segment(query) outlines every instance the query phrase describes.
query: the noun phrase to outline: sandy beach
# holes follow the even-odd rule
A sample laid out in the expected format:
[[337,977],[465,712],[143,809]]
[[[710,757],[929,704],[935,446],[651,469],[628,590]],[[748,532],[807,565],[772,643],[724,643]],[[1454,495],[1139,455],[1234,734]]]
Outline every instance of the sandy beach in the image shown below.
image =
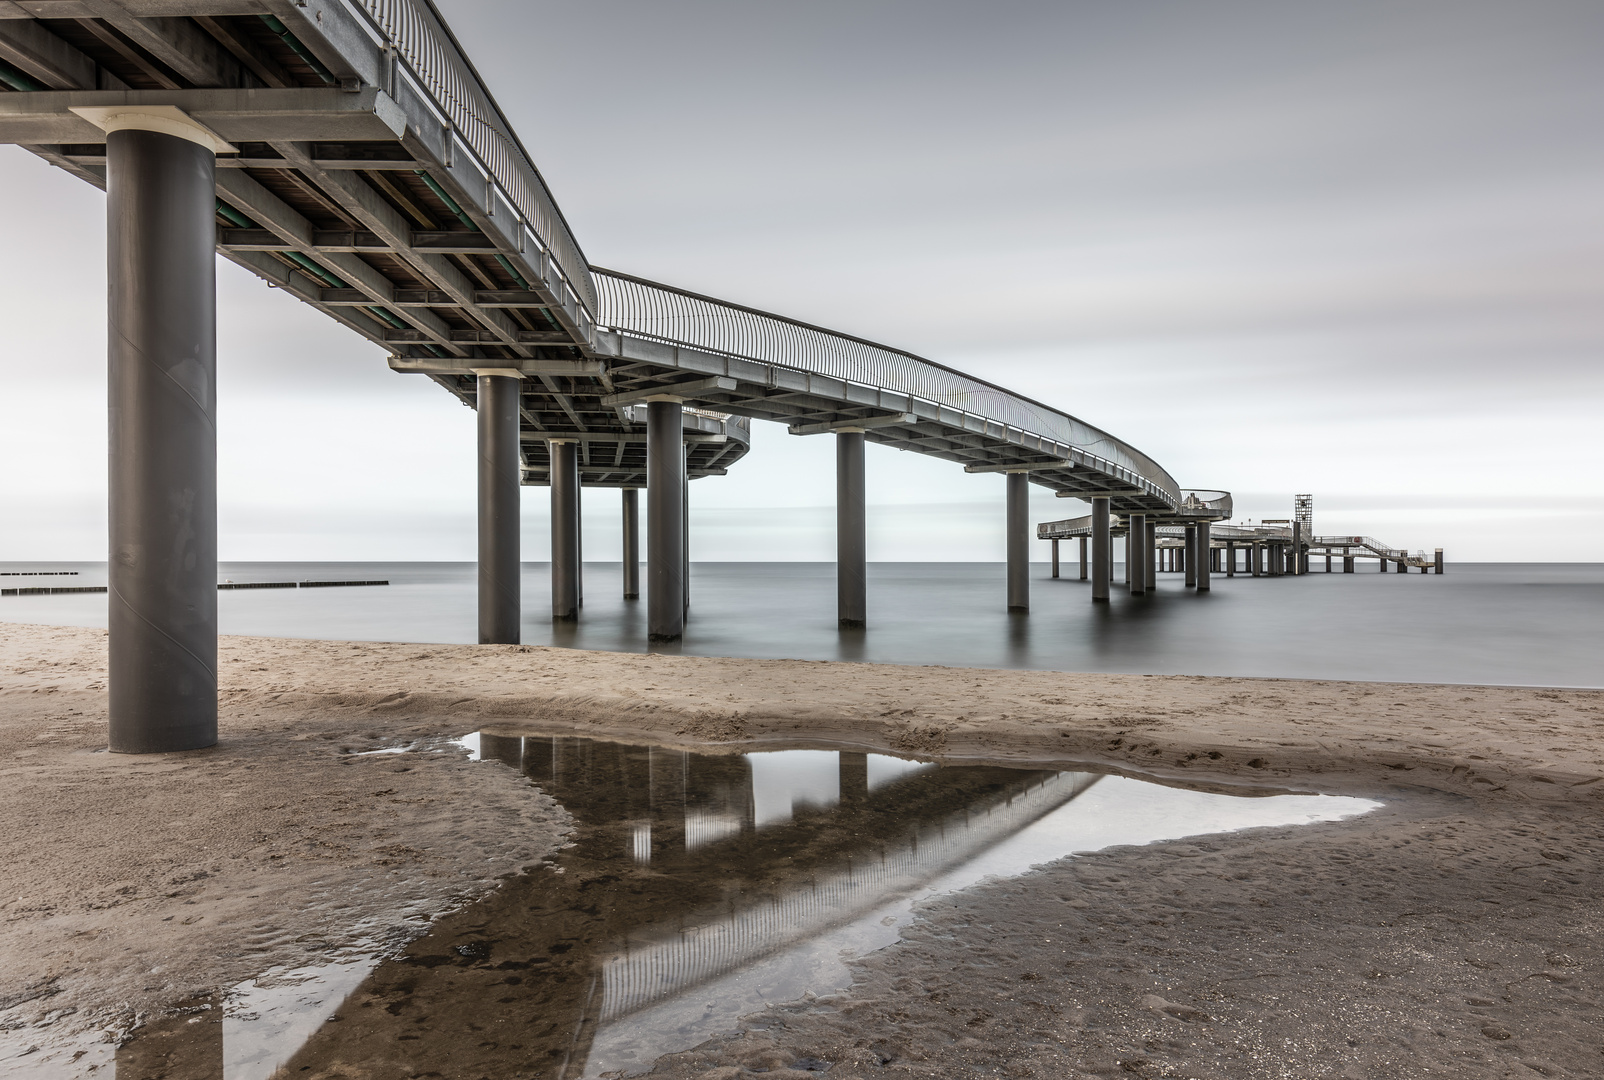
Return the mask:
[[[830,1062],[832,1075],[1419,1076],[1599,1075],[1604,1069],[1600,848],[1604,846],[1604,691],[1081,674],[647,656],[512,646],[435,646],[223,638],[221,743],[207,752],[135,758],[104,754],[105,636],[103,631],[0,624],[4,891],[0,892],[0,1026],[14,1029],[71,1010],[58,1024],[116,1034],[272,966],[310,962],[367,941],[394,947],[559,848],[569,819],[513,772],[476,767],[446,741],[472,731],[562,730],[732,751],[823,741],[955,762],[1094,765],[1147,778],[1375,796],[1387,806],[1356,821],[1116,849],[966,892],[927,909],[902,943],[859,961],[851,994],[785,1006],[753,1019],[745,1035],[664,1059],[656,1071],[669,1076],[810,1075],[791,1066]],[[368,752],[408,745],[439,752],[394,755]]]

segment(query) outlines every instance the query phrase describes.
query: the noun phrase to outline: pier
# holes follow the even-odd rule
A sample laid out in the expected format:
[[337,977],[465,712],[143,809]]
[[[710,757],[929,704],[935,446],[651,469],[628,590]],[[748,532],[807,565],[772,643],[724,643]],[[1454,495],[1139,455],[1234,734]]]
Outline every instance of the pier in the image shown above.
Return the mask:
[[[1186,488],[1133,444],[1060,409],[894,346],[591,264],[521,140],[433,5],[422,0],[344,0],[340,3],[94,0],[65,21],[34,17],[29,4],[0,19],[0,136],[107,193],[110,446],[110,721],[112,750],[150,752],[200,748],[217,739],[215,257],[227,258],[387,351],[393,372],[430,381],[477,413],[478,638],[483,644],[520,642],[519,509],[522,487],[546,487],[551,504],[552,620],[582,619],[581,488],[618,488],[623,509],[626,599],[639,599],[640,495],[645,490],[646,623],[652,641],[678,640],[688,617],[688,483],[734,468],[748,453],[753,420],[782,424],[796,437],[833,436],[837,463],[837,619],[843,628],[873,625],[866,594],[866,442],[940,458],[970,473],[997,473],[1006,501],[1007,610],[1030,611],[1028,485],[1091,503],[1080,567],[1098,603],[1110,597],[1113,536],[1139,536],[1126,562],[1131,592],[1149,591],[1162,568],[1206,593],[1223,544],[1228,577],[1237,569],[1229,492]],[[1287,551],[1413,567],[1420,559],[1358,539],[1322,545],[1297,537],[1241,537],[1249,564],[1279,574]],[[594,153],[592,146],[551,146],[550,153]]]

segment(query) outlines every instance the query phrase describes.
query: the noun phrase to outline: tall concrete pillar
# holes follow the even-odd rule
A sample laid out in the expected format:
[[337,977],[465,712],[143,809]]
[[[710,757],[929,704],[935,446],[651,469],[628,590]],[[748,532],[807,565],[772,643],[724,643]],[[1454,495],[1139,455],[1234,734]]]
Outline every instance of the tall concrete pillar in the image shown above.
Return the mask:
[[684,441],[682,436],[681,530],[682,564],[682,613],[684,618],[688,618],[689,602],[691,553],[689,548],[690,516],[689,499],[690,459],[692,451],[691,444]]
[[1148,570],[1146,565],[1147,545],[1147,518],[1145,514],[1130,514],[1127,520],[1127,575],[1129,579],[1130,591],[1133,596],[1145,595],[1147,591]]
[[1227,540],[1224,550],[1226,565],[1226,575],[1229,579],[1235,576],[1236,568],[1236,549],[1233,541]]
[[623,599],[628,600],[637,600],[639,596],[639,512],[638,489],[626,488],[621,490],[622,505],[623,561]]
[[578,442],[565,440],[552,440],[548,442],[550,460],[551,584],[552,618],[559,621],[572,621],[579,617],[579,571],[580,547]]
[[1195,587],[1197,583],[1197,572],[1198,554],[1197,535],[1198,531],[1196,525],[1187,525],[1185,529],[1184,564],[1186,587]]
[[1407,561],[1401,558],[1396,561],[1396,571],[1400,574],[1407,574],[1408,568]]
[[1210,591],[1212,550],[1210,535],[1211,526],[1209,522],[1201,522],[1196,527],[1196,545],[1199,556],[1196,580],[1196,587],[1199,592]]
[[1109,600],[1110,568],[1112,541],[1110,530],[1110,500],[1106,497],[1092,497],[1091,502],[1091,539],[1092,601],[1104,602]]
[[520,517],[519,378],[502,375],[479,375],[477,381],[478,487],[478,626],[480,643],[516,644],[521,637]]
[[1027,473],[1008,473],[1006,477],[1006,508],[1007,608],[1011,611],[1028,611],[1030,586],[1029,577],[1029,477]]
[[647,519],[648,637],[654,641],[672,641],[682,637],[685,619],[685,498],[686,478],[683,439],[683,405],[678,399],[649,401],[648,405]]
[[1079,540],[1079,580],[1084,581],[1088,580],[1088,537],[1081,537]]
[[1443,574],[1444,562],[1444,550],[1439,548],[1434,550],[1434,572],[1439,575]]
[[208,747],[217,741],[217,667],[215,153],[209,145],[153,130],[112,130],[107,137],[109,493],[109,749],[123,753],[169,752]]
[[836,433],[837,465],[837,558],[838,622],[841,627],[860,628],[866,626],[866,534],[865,433],[860,430],[845,430]]
[[1150,593],[1156,590],[1156,565],[1157,545],[1156,522],[1147,517],[1144,532],[1144,581],[1146,590]]
[[1051,577],[1056,579],[1060,577],[1060,541],[1057,539],[1052,539],[1050,543],[1051,549]]

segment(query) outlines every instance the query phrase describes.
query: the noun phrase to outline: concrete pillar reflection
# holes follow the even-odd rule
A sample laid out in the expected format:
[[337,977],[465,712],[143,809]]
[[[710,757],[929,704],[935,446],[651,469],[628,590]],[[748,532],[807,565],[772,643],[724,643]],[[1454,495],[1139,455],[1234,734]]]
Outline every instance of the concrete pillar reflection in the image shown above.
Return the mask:
[[839,796],[842,804],[859,803],[867,799],[869,793],[867,759],[867,753],[840,751],[838,755],[839,785]]
[[109,748],[122,753],[170,752],[211,746],[217,741],[216,223],[215,155],[211,147],[161,131],[113,130],[107,136],[109,495]]

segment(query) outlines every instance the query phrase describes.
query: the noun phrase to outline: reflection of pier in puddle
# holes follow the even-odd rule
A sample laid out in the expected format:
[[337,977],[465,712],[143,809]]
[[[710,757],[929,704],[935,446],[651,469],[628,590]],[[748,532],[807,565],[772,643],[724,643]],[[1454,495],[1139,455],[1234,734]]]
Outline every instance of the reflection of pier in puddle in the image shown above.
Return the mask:
[[984,767],[937,768],[875,755],[813,751],[709,755],[572,738],[510,738],[484,734],[479,754],[521,770],[574,814],[578,832],[555,866],[516,878],[483,902],[439,921],[431,933],[379,968],[289,1063],[288,1074],[399,1056],[409,1071],[526,1072],[566,1078],[647,1065],[658,1055],[731,1029],[742,1013],[847,982],[840,950],[864,951],[895,940],[896,928],[880,924],[888,905],[906,904],[930,882],[1074,797],[1097,779],[1094,775]]
[[937,767],[860,753],[805,751],[709,755],[572,738],[483,736],[476,739],[481,756],[521,770],[574,814],[577,832],[552,865],[515,877],[486,899],[436,921],[429,934],[375,968],[337,1009],[338,987],[306,987],[307,1015],[286,1006],[259,1021],[243,1022],[232,1007],[225,1080],[266,1080],[275,1062],[238,1054],[276,1023],[281,1061],[308,1023],[318,1028],[286,1064],[284,1075],[341,1075],[359,1063],[364,1075],[517,1075],[572,1079],[611,1070],[642,1071],[658,1056],[737,1028],[738,1017],[777,1002],[848,986],[846,960],[892,943],[916,901],[1091,848],[1243,827],[1348,817],[1374,804],[1304,795],[1249,799],[1151,785],[1097,774],[978,766]]

